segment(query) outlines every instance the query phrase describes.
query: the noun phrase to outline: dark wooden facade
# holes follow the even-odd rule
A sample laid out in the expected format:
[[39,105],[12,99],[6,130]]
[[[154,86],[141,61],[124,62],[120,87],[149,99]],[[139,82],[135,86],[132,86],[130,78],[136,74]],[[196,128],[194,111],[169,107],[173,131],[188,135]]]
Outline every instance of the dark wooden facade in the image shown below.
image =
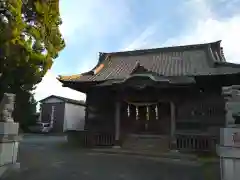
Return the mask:
[[[60,77],[59,80],[66,86],[79,91],[85,92],[87,96],[86,103],[86,117],[85,130],[90,133],[105,134],[108,136],[113,136],[116,144],[122,145],[126,136],[130,134],[164,135],[169,137],[170,144],[181,146],[181,143],[191,144],[192,148],[198,148],[194,140],[198,139],[202,147],[208,146],[210,142],[200,138],[208,136],[218,139],[218,129],[224,126],[225,122],[224,100],[221,94],[222,86],[234,84],[238,84],[238,80],[240,72],[240,66],[230,63],[226,63],[220,43],[220,41],[214,43],[144,50],[112,53],[104,53],[100,54],[99,63],[94,69],[81,75]],[[183,140],[177,138],[184,137],[193,137],[193,134],[195,139]]]

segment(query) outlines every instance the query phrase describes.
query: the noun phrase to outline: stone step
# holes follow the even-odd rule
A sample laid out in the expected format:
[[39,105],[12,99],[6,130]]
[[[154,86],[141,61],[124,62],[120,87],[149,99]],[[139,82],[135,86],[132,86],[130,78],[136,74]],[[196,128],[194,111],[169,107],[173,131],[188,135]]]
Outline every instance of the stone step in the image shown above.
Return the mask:
[[94,148],[96,149],[91,149],[92,152],[99,153],[109,154],[124,155],[139,156],[156,158],[173,159],[175,159],[187,161],[199,161],[196,155],[190,154],[184,154],[177,152],[172,152],[168,151],[164,152],[157,151],[159,152],[154,151],[144,150],[136,150],[120,148],[119,149],[111,148]]
[[126,137],[122,145],[122,148],[126,149],[139,150],[147,150],[160,151],[164,151],[169,150],[169,137],[167,136],[150,136],[138,135],[140,136],[135,135],[134,136],[130,136]]

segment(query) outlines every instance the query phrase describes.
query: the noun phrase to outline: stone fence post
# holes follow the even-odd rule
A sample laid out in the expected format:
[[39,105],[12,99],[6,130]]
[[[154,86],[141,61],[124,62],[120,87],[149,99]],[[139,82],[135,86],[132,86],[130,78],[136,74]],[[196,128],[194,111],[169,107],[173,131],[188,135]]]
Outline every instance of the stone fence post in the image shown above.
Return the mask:
[[228,127],[235,127],[235,121],[234,114],[236,114],[240,113],[240,85],[235,85],[228,87],[224,87],[222,93],[225,100],[225,105],[226,117],[225,115],[226,121],[224,122],[226,122],[225,126]]
[[240,86],[236,86],[227,87],[223,88],[223,95],[226,101],[225,107],[226,113],[226,124],[225,128],[221,128],[220,133],[220,143],[217,147],[217,153],[220,157],[221,180],[234,180],[239,179],[240,175],[240,125],[238,120],[240,119]]
[[0,178],[6,170],[12,167],[16,167],[17,162],[17,158],[19,141],[19,134],[18,136],[19,124],[15,122],[14,121],[12,115],[13,109],[14,111],[15,96],[14,94],[4,93],[3,99],[2,100],[0,104]]

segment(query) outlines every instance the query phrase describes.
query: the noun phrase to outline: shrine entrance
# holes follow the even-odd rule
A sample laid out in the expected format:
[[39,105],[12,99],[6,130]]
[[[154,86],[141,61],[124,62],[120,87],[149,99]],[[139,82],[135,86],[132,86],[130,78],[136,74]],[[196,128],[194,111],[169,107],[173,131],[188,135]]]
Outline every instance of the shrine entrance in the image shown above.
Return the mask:
[[149,147],[156,147],[156,149],[168,149],[170,142],[175,142],[175,118],[176,110],[173,93],[176,87],[169,84],[170,80],[160,78],[156,79],[154,75],[145,73],[139,74],[137,73],[132,75],[123,81],[116,83],[115,87],[115,91],[117,95],[116,107],[115,114],[115,141],[120,143],[120,137],[125,140],[123,146],[129,148],[138,147],[138,149]]
[[170,134],[171,118],[171,112],[170,103],[168,102],[161,102],[145,103],[127,102],[123,102],[122,111],[121,126],[122,131],[129,132],[127,133],[142,134]]

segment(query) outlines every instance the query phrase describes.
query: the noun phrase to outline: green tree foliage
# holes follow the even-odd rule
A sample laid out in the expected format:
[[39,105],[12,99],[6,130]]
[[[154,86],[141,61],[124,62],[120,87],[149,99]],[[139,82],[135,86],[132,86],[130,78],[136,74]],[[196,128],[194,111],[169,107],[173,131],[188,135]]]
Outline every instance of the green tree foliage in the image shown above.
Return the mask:
[[40,82],[45,73],[51,68],[53,61],[57,57],[59,53],[65,46],[65,44],[60,32],[59,27],[61,20],[59,12],[59,0],[0,0],[0,72],[3,74],[0,78],[0,95],[4,92],[11,92],[18,95],[24,92],[29,93],[34,89],[36,84]]
[[35,84],[39,83],[46,72],[53,65],[53,60],[57,57],[59,52],[64,48],[65,44],[59,30],[59,26],[61,23],[59,12],[59,0],[25,0],[25,4],[20,0],[8,0],[4,1],[2,0],[1,5],[3,10],[0,11],[0,15],[1,19],[0,24],[0,39],[1,53],[0,72],[4,73],[1,79],[1,88],[5,90],[20,88],[24,90],[32,90]]
[[20,122],[20,128],[24,131],[28,131],[28,127],[35,124],[37,119],[36,118],[36,105],[37,103],[34,98],[32,93],[28,92],[20,91],[16,97],[16,101],[14,115],[14,119],[16,122]]

